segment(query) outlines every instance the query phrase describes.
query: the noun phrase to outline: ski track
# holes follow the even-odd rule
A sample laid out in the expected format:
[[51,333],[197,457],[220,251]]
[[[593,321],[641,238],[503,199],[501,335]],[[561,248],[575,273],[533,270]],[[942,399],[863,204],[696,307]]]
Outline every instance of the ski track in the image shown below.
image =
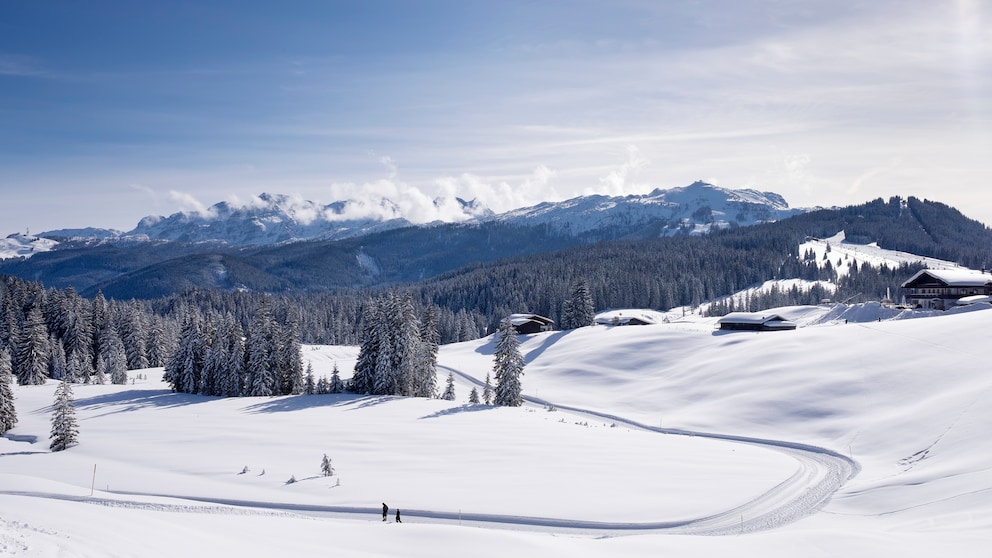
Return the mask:
[[[527,403],[546,407],[552,405],[558,409],[609,421],[632,428],[667,435],[693,436],[734,443],[752,445],[783,453],[796,460],[798,468],[790,477],[745,504],[713,515],[682,520],[651,522],[607,522],[540,517],[403,509],[404,517],[423,519],[427,522],[466,525],[487,528],[539,531],[555,531],[594,536],[615,536],[624,534],[663,533],[690,535],[734,535],[777,528],[811,515],[823,507],[837,490],[858,473],[860,468],[856,461],[831,450],[794,442],[654,427],[611,414],[553,403],[541,398],[524,396]],[[110,491],[116,495],[176,498],[210,505],[166,504],[26,491],[0,491],[4,495],[57,499],[99,505],[164,512],[297,517],[334,517],[378,522],[380,507],[330,506],[243,500],[172,494],[125,491]],[[480,381],[456,369],[439,365],[438,369],[444,369],[482,387]]]

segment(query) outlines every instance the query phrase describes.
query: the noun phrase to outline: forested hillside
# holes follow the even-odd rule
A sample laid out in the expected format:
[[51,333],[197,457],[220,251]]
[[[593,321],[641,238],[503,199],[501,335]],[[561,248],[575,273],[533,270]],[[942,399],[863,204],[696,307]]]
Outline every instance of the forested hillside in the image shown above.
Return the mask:
[[[212,343],[220,330],[249,332],[266,315],[264,330],[286,345],[286,330],[303,343],[360,345],[367,333],[370,306],[388,292],[405,292],[417,316],[430,310],[440,343],[473,339],[494,332],[502,318],[515,312],[535,312],[561,323],[575,283],[586,285],[595,309],[692,307],[774,279],[796,278],[832,282],[835,292],[818,286],[753,295],[741,306],[715,305],[712,311],[753,310],[789,304],[815,304],[825,297],[840,300],[879,300],[920,268],[920,264],[876,268],[863,263],[839,277],[829,261],[818,261],[798,252],[799,245],[810,236],[828,237],[845,230],[847,238],[928,256],[950,259],[976,267],[989,267],[992,231],[953,209],[933,202],[892,198],[840,210],[818,211],[775,223],[725,230],[702,236],[607,241],[550,251],[542,230],[495,227],[443,227],[389,231],[378,236],[329,244],[303,243],[245,253],[195,253],[171,262],[172,275],[153,267],[126,275],[143,288],[85,297],[76,292],[5,276],[0,286],[0,346],[6,347],[27,382],[35,381],[39,374],[56,377],[67,372],[87,377],[125,368],[164,365],[179,346],[182,328],[194,322]],[[107,247],[98,248],[96,257],[125,269],[137,265]],[[58,271],[71,264],[74,250],[58,252],[42,265]],[[129,292],[168,292],[169,287],[183,291],[138,301],[125,295]],[[507,251],[532,255],[494,259]],[[327,288],[339,281],[351,281],[348,288]],[[253,288],[236,280],[253,276]],[[175,245],[153,245],[165,254]],[[438,274],[445,266],[459,269]]]

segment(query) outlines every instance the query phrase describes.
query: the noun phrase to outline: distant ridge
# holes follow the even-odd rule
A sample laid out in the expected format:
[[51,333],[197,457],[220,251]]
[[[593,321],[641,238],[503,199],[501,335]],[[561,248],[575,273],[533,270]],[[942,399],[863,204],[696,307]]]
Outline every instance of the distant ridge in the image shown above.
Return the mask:
[[[643,237],[706,233],[712,230],[775,221],[806,211],[790,208],[781,195],[749,189],[732,190],[697,181],[689,186],[665,190],[657,189],[645,195],[612,196],[597,195],[583,196],[559,202],[549,202],[497,214],[476,200],[435,200],[435,206],[444,208],[445,222],[472,223],[496,222],[520,226],[544,226],[553,234],[575,237],[616,238],[634,235]],[[102,229],[78,229],[53,231],[40,235],[58,240],[73,239],[108,241],[121,240],[163,240],[189,243],[218,242],[234,246],[258,246],[305,240],[338,240],[417,225],[396,203],[382,197],[374,202],[350,200],[340,201],[325,205],[284,195],[264,193],[243,206],[221,201],[201,212],[180,212],[167,216],[144,217],[133,230],[124,233]]]

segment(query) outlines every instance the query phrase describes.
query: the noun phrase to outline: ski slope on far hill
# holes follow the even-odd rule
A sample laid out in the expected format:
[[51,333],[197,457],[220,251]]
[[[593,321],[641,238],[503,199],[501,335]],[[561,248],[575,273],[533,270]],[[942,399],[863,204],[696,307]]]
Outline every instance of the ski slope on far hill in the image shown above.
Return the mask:
[[815,260],[822,267],[828,259],[839,276],[847,275],[852,265],[861,265],[866,263],[874,267],[885,265],[891,267],[897,267],[905,263],[921,263],[932,269],[959,269],[963,267],[952,262],[879,247],[877,243],[863,244],[858,244],[846,241],[846,232],[842,231],[832,237],[824,239],[811,238],[799,246],[798,254],[802,258],[809,250],[813,253]]
[[[792,557],[800,547],[804,555],[903,556],[984,556],[992,537],[992,441],[985,432],[992,419],[992,383],[983,354],[992,311],[975,311],[916,319],[854,320],[872,313],[848,306],[848,323],[826,318],[837,306],[780,309],[804,320],[805,327],[787,332],[718,332],[709,318],[641,326],[599,326],[520,337],[527,364],[522,386],[532,403],[517,409],[467,404],[468,391],[492,370],[492,338],[444,346],[438,359],[443,371],[457,369],[455,401],[341,395],[222,399],[170,393],[157,379],[160,369],[128,386],[76,386],[82,443],[57,455],[47,451],[48,414],[54,385],[15,387],[20,422],[0,444],[0,556],[174,556],[178,554],[393,556],[504,556],[508,553],[563,556],[750,555]],[[838,469],[805,461],[789,448],[855,463],[861,470],[833,494],[761,527],[761,514],[786,509]],[[346,376],[357,354],[354,347],[307,347],[303,356],[326,376],[336,363]],[[682,525],[705,527],[705,518],[714,518],[714,533],[745,536],[670,536]],[[380,522],[380,502],[403,509],[404,523]],[[319,462],[325,452],[334,460],[335,476],[320,477]]]

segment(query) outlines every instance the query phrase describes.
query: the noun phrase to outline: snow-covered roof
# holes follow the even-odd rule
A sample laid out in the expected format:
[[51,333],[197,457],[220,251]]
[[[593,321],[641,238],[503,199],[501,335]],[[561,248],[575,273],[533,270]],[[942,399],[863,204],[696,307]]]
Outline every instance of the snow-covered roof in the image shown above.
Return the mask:
[[967,269],[925,269],[918,272],[901,285],[905,288],[924,275],[928,275],[944,283],[948,286],[956,287],[971,286],[981,286],[992,283],[992,274],[984,272]]
[[538,322],[546,325],[554,323],[554,321],[548,318],[535,314],[520,313],[518,314],[513,314],[504,319],[516,327],[530,322]]
[[961,298],[956,301],[956,304],[961,305],[967,305],[986,302],[992,302],[992,296],[980,295],[974,295],[972,296],[968,296]]
[[763,314],[759,312],[755,313],[745,312],[732,312],[719,319],[717,323],[763,324],[774,321],[787,322],[783,317],[777,314]]

